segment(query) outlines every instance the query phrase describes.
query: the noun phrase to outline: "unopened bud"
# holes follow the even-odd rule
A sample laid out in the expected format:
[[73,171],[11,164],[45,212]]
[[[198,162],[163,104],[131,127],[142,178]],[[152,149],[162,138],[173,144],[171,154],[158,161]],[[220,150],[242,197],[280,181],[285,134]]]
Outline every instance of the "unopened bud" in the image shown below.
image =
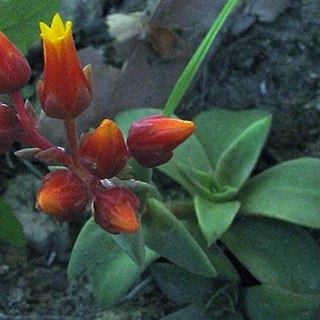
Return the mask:
[[136,212],[139,206],[139,200],[133,193],[126,189],[117,187],[109,189],[100,190],[95,194],[94,207],[94,218],[96,223],[105,230],[111,233],[133,233],[137,231],[139,227],[139,221]]
[[62,170],[57,170],[50,173],[45,176],[43,183],[36,196],[37,200],[36,206],[37,210],[41,211],[54,216],[59,220],[64,221],[69,221],[84,212],[90,199],[86,184],[74,173],[66,170],[60,169]]
[[106,119],[91,133],[83,134],[80,141],[79,153],[84,165],[95,175],[100,179],[111,178],[119,174],[126,165],[129,154],[122,133],[116,124],[110,120]]
[[140,119],[133,123],[129,130],[127,142],[129,150],[132,155],[140,165],[147,167],[154,167],[167,162],[172,158],[174,149],[188,138],[195,130],[195,126],[193,122],[172,118],[168,118],[163,115],[154,115]]
[[31,70],[27,60],[21,53],[9,40],[1,31],[0,34],[0,93],[1,94],[14,92],[20,89],[29,81],[31,74]]

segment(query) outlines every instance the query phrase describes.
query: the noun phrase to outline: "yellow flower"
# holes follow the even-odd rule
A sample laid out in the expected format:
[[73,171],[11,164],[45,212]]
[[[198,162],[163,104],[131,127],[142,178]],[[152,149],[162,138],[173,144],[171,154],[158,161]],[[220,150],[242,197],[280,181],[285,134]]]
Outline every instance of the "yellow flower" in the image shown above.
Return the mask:
[[44,70],[43,81],[39,81],[37,89],[40,102],[45,113],[50,117],[61,119],[69,119],[77,117],[80,114],[89,106],[91,100],[92,88],[90,66],[86,67],[82,70],[72,36],[72,22],[68,21],[64,24],[58,12],[54,17],[50,27],[41,21],[39,25],[41,33],[40,35],[43,41],[44,59]]

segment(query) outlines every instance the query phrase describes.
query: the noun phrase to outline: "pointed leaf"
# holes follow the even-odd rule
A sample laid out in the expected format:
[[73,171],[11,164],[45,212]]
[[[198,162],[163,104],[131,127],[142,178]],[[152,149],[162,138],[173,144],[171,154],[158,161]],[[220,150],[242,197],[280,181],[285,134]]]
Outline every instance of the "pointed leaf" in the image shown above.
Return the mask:
[[257,161],[270,129],[271,121],[271,116],[267,116],[253,123],[245,130],[241,134],[228,148],[221,156],[216,167],[216,177],[221,186],[230,186],[238,190],[250,175]]
[[268,116],[267,112],[260,110],[232,111],[221,109],[214,109],[202,113],[193,119],[198,128],[195,134],[201,143],[210,161],[212,168],[216,168],[219,161],[222,156],[227,150],[239,137],[248,127],[260,120]]
[[9,204],[0,199],[0,240],[8,243],[14,246],[19,247],[23,247],[27,244],[24,236],[23,229],[19,221],[15,216]]
[[154,199],[150,199],[148,202],[148,209],[142,219],[142,223],[145,240],[146,245],[163,257],[193,273],[209,277],[213,277],[216,276],[216,272],[209,259],[202,249],[178,219],[160,202]]
[[213,287],[213,279],[200,276],[189,272],[182,268],[172,264],[166,263],[156,263],[151,266],[151,270],[152,274],[161,290],[169,299],[178,303],[195,303],[203,301],[207,298],[209,294]]
[[163,318],[160,319],[163,320],[196,320],[194,319],[201,320],[212,320],[212,317],[211,317],[205,313],[205,305],[203,304],[192,304],[179,310]]
[[245,184],[239,195],[241,202],[241,212],[247,215],[260,216],[265,216],[275,218],[313,228],[320,228],[320,175],[316,173],[320,171],[320,160],[312,158],[303,158],[295,160],[288,161],[263,172],[252,178]]
[[215,244],[212,244],[208,249],[207,243],[202,233],[197,225],[192,221],[188,221],[184,220],[186,221],[182,221],[183,224],[189,232],[194,238],[208,257],[214,267],[215,267],[217,274],[216,280],[220,280],[224,282],[233,282],[237,283],[240,282],[240,278],[238,274],[230,260],[226,256],[221,248]]
[[206,200],[200,197],[195,197],[195,207],[199,225],[202,232],[209,246],[216,240],[220,238],[223,233],[228,229],[237,213],[240,207],[240,202],[236,201],[233,201],[218,203]]
[[223,312],[223,310],[221,310],[222,315],[220,317],[219,315],[215,316],[214,314],[206,312],[205,305],[201,304],[192,304],[179,310],[163,318],[160,319],[163,320],[195,320],[243,320],[245,319],[241,312],[231,313]]
[[273,285],[299,293],[320,293],[320,249],[317,243],[311,237],[307,231],[297,226],[291,224],[287,224],[276,220],[257,218],[244,218],[234,222],[232,226],[224,234],[221,240],[229,249],[232,253],[249,271],[252,275],[258,279],[261,283]]
[[318,319],[316,316],[316,311],[320,306],[320,295],[300,294],[284,289],[268,285],[263,285],[244,289],[244,305],[246,314],[253,320],[305,320]]
[[136,264],[139,268],[140,267],[144,264],[145,258],[145,249],[142,231],[141,232],[141,227],[138,231],[132,234],[126,234],[122,233],[115,235],[111,235],[112,239],[121,247]]
[[132,285],[138,278],[146,266],[156,259],[157,255],[149,249],[146,250],[146,258],[143,266],[140,269],[125,252],[118,246],[109,233],[100,228],[91,218],[84,226],[79,235],[72,251],[68,267],[68,277],[72,279],[76,277],[84,271],[88,272],[90,280],[92,283],[94,293],[99,303],[105,307],[109,307],[119,299]]
[[[203,182],[201,176],[205,175],[209,175],[213,177],[213,173],[209,163],[209,161],[200,143],[194,135],[189,137],[186,141],[174,150],[174,155],[172,159],[166,163],[156,168],[164,173],[177,182],[183,187],[192,195],[197,195],[197,189],[194,188],[194,184],[197,184],[201,186]],[[193,183],[190,179],[186,179],[185,174],[189,173],[193,174],[195,181]],[[185,168],[188,170],[184,172]],[[198,172],[197,175],[193,173]]]

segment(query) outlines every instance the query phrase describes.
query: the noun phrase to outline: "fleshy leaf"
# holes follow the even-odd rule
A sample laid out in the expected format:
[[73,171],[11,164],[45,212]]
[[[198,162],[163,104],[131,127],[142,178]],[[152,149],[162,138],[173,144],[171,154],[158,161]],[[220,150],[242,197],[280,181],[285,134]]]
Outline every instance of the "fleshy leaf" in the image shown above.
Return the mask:
[[227,246],[234,256],[248,269],[251,274],[263,284],[273,285],[299,293],[320,293],[320,250],[315,240],[312,239],[308,232],[300,227],[275,220],[258,218],[243,218],[240,220],[236,220],[230,228],[226,231],[221,239],[223,243]]
[[236,201],[233,201],[217,203],[210,201],[204,199],[200,197],[195,197],[195,207],[199,225],[204,236],[209,246],[216,240],[220,238],[223,233],[228,229],[232,222],[240,207],[240,202]]
[[158,285],[168,298],[178,303],[195,303],[203,301],[209,295],[210,291],[213,287],[213,279],[200,276],[189,272],[182,268],[172,264],[166,263],[156,263],[151,266],[151,270],[152,274],[156,281]]
[[50,20],[54,13],[58,11],[58,0],[7,0],[0,2],[0,10],[1,14],[0,19],[0,30],[5,33],[8,38],[24,53],[26,53],[28,48],[37,40],[39,39],[38,21],[46,21]]
[[245,319],[243,315],[239,312],[233,313],[228,313],[222,311],[224,310],[221,310],[222,315],[215,315],[211,313],[207,313],[205,309],[205,305],[203,304],[196,304],[196,303],[187,306],[163,318],[160,319],[163,320],[195,320],[243,320]]
[[1,199],[0,200],[0,240],[8,243],[14,246],[19,247],[23,247],[27,244],[24,236],[23,229],[19,221],[15,216],[10,206]]
[[[164,173],[177,182],[183,187],[192,195],[197,195],[198,190],[194,188],[194,184],[203,185],[202,177],[205,175],[209,175],[213,177],[213,173],[209,163],[209,161],[200,143],[197,138],[193,135],[187,139],[184,143],[174,150],[174,155],[172,159],[168,162],[158,167],[159,170]],[[191,174],[194,179],[195,179],[193,183],[190,179],[186,179],[186,175]]]
[[128,234],[122,233],[115,235],[110,235],[113,239],[128,255],[136,264],[139,267],[143,266],[145,259],[145,248],[143,239],[143,235],[140,228],[138,231],[132,234]]
[[271,118],[266,112],[259,110],[240,111],[236,112],[222,109],[214,109],[200,114],[194,120],[197,126],[197,130],[195,134],[204,148],[212,167],[216,170],[216,178],[221,186],[229,186],[238,189],[243,184],[250,174],[260,154],[270,128]]
[[149,199],[147,212],[143,215],[142,224],[146,245],[161,256],[166,258],[181,267],[193,273],[209,277],[213,277],[217,275],[214,267],[207,256],[202,249],[178,219],[160,202],[154,199]]
[[320,175],[316,174],[320,171],[320,160],[312,158],[303,158],[295,160],[288,161],[274,167],[259,174],[248,181],[240,192],[239,197],[241,201],[241,212],[247,215],[256,216],[263,216],[275,218],[313,228],[320,228]]
[[262,285],[260,286],[251,287],[244,290],[244,306],[246,314],[253,320],[306,320],[317,319],[316,315],[316,311],[320,306],[320,295],[300,294],[284,289],[268,285]]
[[109,307],[126,293],[126,292],[138,278],[140,274],[157,256],[153,251],[146,249],[146,255],[144,265],[140,268],[136,265],[128,255],[118,246],[109,233],[100,228],[91,218],[85,225],[81,231],[78,237],[72,252],[68,267],[68,277],[72,279],[76,277],[84,271],[88,272],[90,280],[93,286],[93,290],[99,304],[105,307]]
[[208,157],[213,168],[215,168],[222,156],[227,150],[239,137],[248,127],[269,115],[266,111],[259,110],[233,111],[221,109],[214,109],[209,111],[203,112],[193,119],[193,120],[197,126],[197,130],[195,134],[201,143]]
[[182,320],[180,319],[187,320],[196,320],[194,319],[201,320],[212,320],[212,317],[211,317],[205,313],[205,305],[203,304],[192,304],[179,310],[163,318],[160,319],[163,320]]
[[211,262],[214,266],[216,270],[217,274],[216,280],[226,282],[232,282],[236,283],[240,282],[240,278],[238,274],[233,265],[224,253],[220,247],[213,243],[209,248],[206,241],[202,233],[197,225],[192,221],[188,221],[186,220],[182,222],[185,227],[194,238],[208,257]]
[[270,129],[271,121],[271,116],[267,116],[254,123],[243,132],[229,147],[223,154],[219,160],[216,167],[216,177],[221,186],[230,186],[239,189],[250,175],[257,161]]

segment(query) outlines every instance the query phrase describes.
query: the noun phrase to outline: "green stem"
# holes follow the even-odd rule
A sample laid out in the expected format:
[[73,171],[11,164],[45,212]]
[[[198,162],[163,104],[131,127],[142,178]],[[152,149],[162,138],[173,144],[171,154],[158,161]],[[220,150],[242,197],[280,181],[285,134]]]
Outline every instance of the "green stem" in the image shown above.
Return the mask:
[[171,94],[168,99],[166,104],[163,110],[164,115],[170,117],[177,107],[199,68],[211,46],[221,28],[233,9],[236,4],[238,0],[228,0],[227,2],[214,22],[209,31],[192,57],[178,80]]

